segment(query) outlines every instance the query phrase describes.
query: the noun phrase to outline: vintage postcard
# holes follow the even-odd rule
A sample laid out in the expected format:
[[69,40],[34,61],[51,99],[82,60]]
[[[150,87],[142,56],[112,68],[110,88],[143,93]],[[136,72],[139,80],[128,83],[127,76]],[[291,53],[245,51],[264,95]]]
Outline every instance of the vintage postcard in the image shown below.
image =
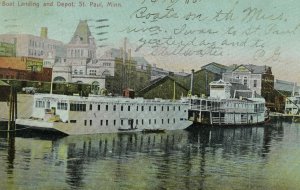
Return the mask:
[[0,189],[229,189],[300,189],[299,147],[300,95],[299,55],[300,47],[300,2],[272,0],[131,0],[0,0]]

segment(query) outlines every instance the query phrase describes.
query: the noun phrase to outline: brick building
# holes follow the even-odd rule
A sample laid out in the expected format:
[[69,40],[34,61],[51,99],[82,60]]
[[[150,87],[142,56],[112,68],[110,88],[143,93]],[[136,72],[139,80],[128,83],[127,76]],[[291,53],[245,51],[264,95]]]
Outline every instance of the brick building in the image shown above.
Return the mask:
[[25,80],[46,81],[51,81],[52,72],[52,68],[43,68],[43,63],[42,59],[26,57],[0,57],[0,79],[12,79]]

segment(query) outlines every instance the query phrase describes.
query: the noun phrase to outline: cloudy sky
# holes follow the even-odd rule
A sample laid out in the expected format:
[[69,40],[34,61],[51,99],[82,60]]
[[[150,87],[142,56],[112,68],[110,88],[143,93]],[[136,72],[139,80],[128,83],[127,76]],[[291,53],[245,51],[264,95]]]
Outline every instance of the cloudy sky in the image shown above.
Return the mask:
[[[278,0],[223,0],[133,0],[129,2],[125,0],[110,1],[106,0],[82,1],[77,0],[69,1],[60,1],[54,0],[52,6],[44,6],[44,1],[9,0],[4,4],[1,0],[0,11],[1,19],[0,33],[24,33],[39,35],[40,27],[48,27],[48,37],[68,43],[80,20],[87,20],[98,43],[100,52],[112,47],[117,48],[122,46],[124,37],[128,38],[128,47],[132,49],[133,54],[146,57],[151,63],[169,69],[179,71],[184,70],[188,72],[192,69],[198,69],[209,62],[217,62],[225,65],[236,64],[252,64],[272,66],[275,78],[300,82],[300,53],[300,1],[288,0],[284,1]],[[106,21],[98,22],[101,19],[109,19]],[[39,3],[39,6],[31,6],[35,3]],[[73,4],[62,4],[61,2]]]

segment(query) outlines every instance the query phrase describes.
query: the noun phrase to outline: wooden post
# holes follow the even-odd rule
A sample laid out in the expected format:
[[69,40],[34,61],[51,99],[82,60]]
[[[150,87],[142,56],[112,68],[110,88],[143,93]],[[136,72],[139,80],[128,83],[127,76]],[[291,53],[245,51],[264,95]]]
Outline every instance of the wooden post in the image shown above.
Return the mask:
[[221,119],[220,110],[219,113],[219,125],[221,125]]
[[9,103],[9,110],[8,125],[8,131],[10,131],[11,124],[11,120],[12,106],[12,87],[10,88]]
[[18,112],[17,105],[17,101],[18,103],[17,96],[17,91],[15,88],[15,95],[14,93],[15,97],[15,119],[19,118],[18,117],[17,110]]
[[234,124],[236,124],[235,111],[233,112],[234,114]]
[[14,93],[14,87],[12,90],[12,95],[11,93],[12,99],[12,106],[11,104],[12,109],[10,110],[12,110],[11,117],[11,123],[10,130],[14,130],[13,127],[14,129],[13,125],[14,127],[15,119],[14,121],[15,117],[15,113],[14,115],[15,109],[15,105],[14,104],[15,100]]

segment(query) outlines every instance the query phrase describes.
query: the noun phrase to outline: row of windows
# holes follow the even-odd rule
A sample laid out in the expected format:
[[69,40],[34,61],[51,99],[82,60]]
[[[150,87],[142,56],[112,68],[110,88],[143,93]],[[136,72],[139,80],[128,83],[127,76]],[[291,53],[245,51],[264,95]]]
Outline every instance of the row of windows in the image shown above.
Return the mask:
[[70,111],[86,111],[86,104],[77,104],[71,103],[70,106]]
[[32,55],[36,56],[40,56],[44,55],[44,52],[41,50],[35,50],[29,49],[28,54],[34,56]]
[[[136,111],[144,111],[146,106],[136,106]],[[154,110],[152,111],[157,111],[157,107],[159,106],[148,106],[148,110],[150,111]],[[120,111],[124,111],[124,107],[126,106],[121,105],[120,107]],[[113,105],[112,110],[115,111],[117,110],[116,105]],[[131,107],[129,104],[127,107],[127,111],[131,111]],[[105,105],[105,110],[108,111],[109,109],[109,105]],[[170,106],[166,106],[166,111],[170,111]],[[161,111],[164,111],[165,110],[165,106],[161,106]],[[91,103],[89,109],[92,110],[93,110],[93,106]],[[99,111],[100,109],[101,111],[101,107],[99,104],[98,107],[97,105]],[[175,105],[174,107],[173,105],[173,111],[177,110],[176,109]],[[178,106],[178,111],[180,111],[180,106]]]
[[83,75],[83,70],[79,70],[79,72],[76,68],[74,71],[75,76],[76,75],[78,74]]
[[45,102],[43,101],[36,101],[36,106],[34,107],[39,108],[44,108],[45,106]]
[[[146,120],[142,119],[141,120],[136,119],[134,124],[134,120],[128,120],[128,125],[137,125],[139,124],[139,120],[143,126],[146,122]],[[176,123],[176,119],[174,117],[173,120],[167,119],[161,119],[161,123],[159,124],[170,124],[171,122]],[[110,124],[109,121],[110,120],[100,120],[100,126],[105,126],[103,125],[108,126]],[[153,121],[153,124],[158,124],[158,120],[156,119],[149,119],[147,123],[151,125]],[[84,120],[84,126],[88,126],[87,125],[88,120]],[[92,127],[93,121],[94,120],[89,120],[90,127],[91,125]],[[124,125],[124,120],[121,119],[120,121],[121,125]],[[112,124],[115,126],[116,124],[116,119],[115,121],[114,119]],[[76,120],[71,120],[74,121],[70,123],[76,123]]]
[[[248,77],[243,77],[243,84],[246,85],[248,84]],[[257,87],[257,81],[255,78],[253,81],[253,87]],[[240,79],[240,77],[238,76],[236,76],[236,79]]]
[[[44,48],[45,46],[44,42],[39,42],[32,40],[29,41],[29,46],[32,47]],[[46,48],[47,47],[49,49],[56,49],[57,47],[55,45],[47,44]]]
[[75,49],[73,50],[72,48],[71,53],[71,57],[83,57],[84,55],[84,50],[82,49]]
[[89,75],[96,75],[96,70],[90,70],[89,73]]
[[68,104],[66,103],[59,103],[61,102],[57,103],[57,109],[60,110],[67,110],[67,108]]
[[[81,104],[71,103],[70,106],[70,111],[86,111],[86,104]],[[57,109],[62,110],[67,110],[68,104],[66,103],[62,103],[58,102],[57,105]],[[44,108],[45,106],[45,102],[43,101],[36,101],[36,107],[39,108]],[[144,111],[146,106],[136,106],[136,111]],[[157,111],[157,106],[148,106],[148,110],[151,111],[153,107],[153,111]],[[117,111],[117,106],[115,105],[113,105],[112,109],[113,111]],[[124,107],[126,106],[121,105],[120,107],[120,111],[124,111]],[[108,111],[109,111],[109,105],[105,105],[105,110]],[[93,106],[91,103],[89,106],[89,110],[93,110]],[[128,105],[127,107],[127,111],[131,111],[131,106]],[[170,106],[166,106],[166,111],[170,111]],[[99,105],[97,105],[97,109],[100,111],[101,110],[101,106]],[[164,106],[161,106],[161,111],[165,111]],[[173,106],[173,111],[175,111],[176,106]],[[180,111],[180,106],[178,106],[178,110]]]

